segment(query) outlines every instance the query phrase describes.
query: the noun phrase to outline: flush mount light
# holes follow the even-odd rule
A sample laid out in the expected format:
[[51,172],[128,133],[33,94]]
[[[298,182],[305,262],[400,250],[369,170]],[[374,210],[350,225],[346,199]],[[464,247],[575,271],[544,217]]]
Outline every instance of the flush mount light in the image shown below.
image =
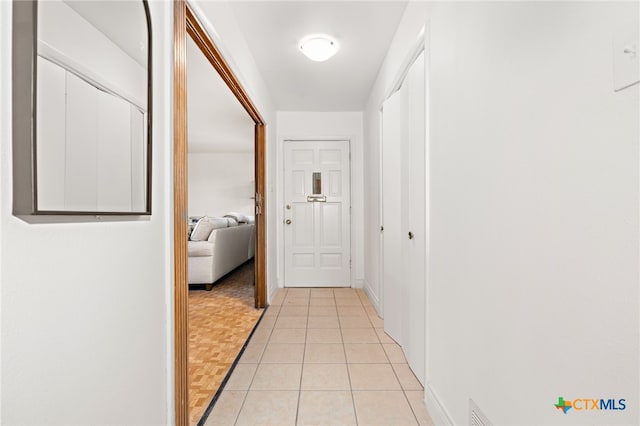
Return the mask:
[[304,37],[299,43],[298,46],[301,52],[311,60],[319,62],[325,61],[332,57],[338,51],[339,46],[336,40],[329,36],[321,34],[315,34]]

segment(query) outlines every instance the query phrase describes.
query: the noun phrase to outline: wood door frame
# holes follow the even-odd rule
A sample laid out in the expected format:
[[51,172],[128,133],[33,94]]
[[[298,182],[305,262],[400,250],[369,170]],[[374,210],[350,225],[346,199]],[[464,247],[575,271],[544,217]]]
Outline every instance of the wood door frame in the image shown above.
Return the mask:
[[255,126],[255,144],[254,148],[255,164],[256,204],[255,297],[255,307],[260,308],[266,307],[266,280],[265,269],[266,261],[265,174],[265,121],[194,12],[185,0],[174,0],[174,60],[174,112],[173,116],[174,132],[173,177],[174,203],[174,334],[175,425],[188,426],[188,318],[187,243],[186,235],[187,225],[187,134],[186,37],[190,36],[222,78],[254,122]]

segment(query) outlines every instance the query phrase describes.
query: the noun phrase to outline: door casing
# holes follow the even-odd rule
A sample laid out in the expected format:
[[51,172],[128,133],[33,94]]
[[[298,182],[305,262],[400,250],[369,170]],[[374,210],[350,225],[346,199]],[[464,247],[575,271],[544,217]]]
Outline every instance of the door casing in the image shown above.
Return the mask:
[[265,182],[266,159],[265,152],[265,121],[230,67],[192,9],[185,0],[174,0],[174,114],[173,118],[174,132],[173,160],[174,218],[174,356],[175,424],[179,426],[189,425],[188,408],[188,321],[187,242],[185,237],[187,228],[187,132],[186,37],[190,35],[255,123],[255,128],[256,236],[255,267],[255,307],[260,308],[266,307],[266,247]]
[[[351,235],[351,142],[348,138],[338,139],[283,139],[283,149],[285,154],[284,163],[284,177],[282,187],[285,198],[283,207],[285,222],[283,232],[285,262],[284,275],[284,287],[290,287],[303,286],[307,287],[320,286],[343,287],[350,287],[352,279],[351,262],[352,256]],[[322,284],[323,279],[311,277],[308,282],[301,283],[289,276],[287,272],[287,265],[290,260],[288,256],[288,250],[291,242],[287,238],[287,232],[291,232],[291,227],[295,227],[298,219],[294,218],[296,207],[301,205],[308,206],[305,202],[300,203],[304,198],[296,200],[285,197],[294,195],[288,193],[287,160],[286,155],[288,146],[293,147],[297,145],[299,149],[308,146],[314,150],[321,150],[320,145],[332,145],[336,148],[343,144],[340,148],[344,157],[340,167],[341,175],[340,199],[342,203],[346,201],[346,205],[342,204],[341,218],[348,228],[347,232],[342,235],[341,251],[343,262],[348,262],[348,277],[337,278],[345,273],[335,274],[337,279],[331,279],[329,284]],[[331,185],[328,181],[329,174],[325,172],[322,192],[327,195],[329,204],[336,199],[325,191],[331,190]],[[313,203],[313,208],[317,213],[317,207],[323,207],[322,203]],[[318,170],[326,169],[328,165],[322,166],[318,164]],[[293,225],[287,224],[287,220],[293,220]],[[316,272],[321,275],[322,271],[315,271],[312,275]],[[291,206],[294,210],[287,210]],[[326,271],[329,275],[332,271]],[[319,218],[314,214],[315,219]]]

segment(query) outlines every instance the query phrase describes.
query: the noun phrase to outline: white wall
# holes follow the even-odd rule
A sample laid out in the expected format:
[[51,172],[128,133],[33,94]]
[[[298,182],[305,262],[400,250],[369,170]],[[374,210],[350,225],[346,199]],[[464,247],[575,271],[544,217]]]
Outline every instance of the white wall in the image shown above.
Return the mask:
[[267,274],[267,292],[269,300],[277,288],[276,208],[275,197],[276,167],[276,136],[277,120],[270,94],[261,76],[231,9],[227,2],[195,1],[189,1],[196,13],[240,81],[266,122],[266,195],[265,206],[267,242],[266,252]]
[[[468,399],[473,398],[493,424],[638,424],[639,312],[638,247],[640,102],[638,85],[616,93],[612,81],[612,40],[620,34],[640,28],[638,3],[581,2],[479,3],[410,3],[372,93],[366,110],[365,205],[370,213],[378,204],[379,153],[378,108],[384,93],[421,26],[428,22],[430,29],[430,190],[430,245],[427,306],[427,400],[436,419],[468,425]],[[570,411],[566,415],[552,407],[560,395],[569,400],[580,398],[626,398],[626,411]],[[372,214],[366,224],[366,285],[371,292],[379,291],[377,248],[379,220]]]
[[109,89],[146,110],[147,87],[146,80],[146,70],[105,35],[61,0],[49,0],[38,4],[38,38],[40,43],[38,47],[38,53],[48,58],[54,59],[82,75],[86,78]]
[[278,265],[278,284],[281,288],[284,284],[284,241],[283,220],[284,216],[283,181],[283,140],[288,139],[305,139],[338,138],[350,140],[351,158],[351,198],[352,208],[351,231],[352,268],[352,286],[361,288],[364,276],[363,219],[363,129],[362,120],[363,116],[361,112],[291,112],[279,111],[277,115],[278,131],[277,141],[278,145],[277,176],[277,226],[276,230],[277,234],[279,260]]
[[247,215],[254,216],[254,201],[252,197],[254,192],[254,155],[251,151],[247,153],[201,153],[188,155],[188,184],[189,188],[188,201],[189,206],[188,210],[189,216],[222,216],[230,212],[237,212]]
[[169,242],[172,238],[170,210],[171,194],[170,150],[172,141],[171,130],[171,3],[150,1],[154,37],[153,214],[149,218],[98,221],[89,217],[87,221],[27,223],[12,215],[11,110],[11,2],[0,2],[0,139],[0,227],[2,231],[0,251],[1,320],[1,424],[168,424],[172,422],[172,351],[171,332],[172,257]]

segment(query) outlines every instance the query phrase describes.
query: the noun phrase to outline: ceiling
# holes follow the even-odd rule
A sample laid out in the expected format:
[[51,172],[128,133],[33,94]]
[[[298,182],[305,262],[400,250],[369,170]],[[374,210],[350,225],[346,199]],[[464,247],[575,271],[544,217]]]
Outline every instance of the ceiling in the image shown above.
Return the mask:
[[187,37],[187,110],[188,153],[212,153],[253,152],[254,146],[254,123],[219,75],[190,37]]
[[[232,1],[230,4],[242,32],[260,71],[269,89],[277,109],[285,111],[362,111],[407,3],[398,1],[387,2],[379,1],[287,1],[283,2],[269,1],[252,2]],[[313,62],[300,53],[297,46],[299,40],[310,33],[323,33],[336,37],[341,47],[334,57],[325,62]],[[207,2],[201,2],[202,11],[207,12]]]
[[[311,1],[233,1],[229,3],[252,54],[271,94],[277,110],[288,111],[362,111],[372,86],[407,3],[403,1]],[[253,122],[191,39],[187,37],[187,93],[189,153],[253,152]],[[85,1],[65,0],[67,4],[91,22],[137,61],[146,66],[146,33],[144,11],[136,1]],[[340,45],[338,53],[328,61],[319,63],[308,60],[298,50],[297,44],[304,36],[313,33],[325,33],[337,39]],[[209,7],[206,0],[198,3],[206,15]],[[118,24],[118,30],[113,32],[114,17]]]
[[[267,85],[277,110],[284,111],[362,111],[407,3],[403,1],[349,1],[345,2],[323,1],[272,1],[248,2],[235,0],[229,3],[261,74]],[[188,149],[190,153],[253,152],[253,122],[191,39],[187,36],[187,73]],[[325,62],[313,62],[300,53],[297,46],[299,40],[310,33],[325,33],[337,39],[340,49],[334,57]],[[199,6],[204,14],[214,13],[209,1],[200,1]]]
[[66,4],[101,32],[124,51],[128,55],[146,69],[147,65],[147,21],[143,3],[124,0],[95,0],[91,1],[81,0],[63,0]]

